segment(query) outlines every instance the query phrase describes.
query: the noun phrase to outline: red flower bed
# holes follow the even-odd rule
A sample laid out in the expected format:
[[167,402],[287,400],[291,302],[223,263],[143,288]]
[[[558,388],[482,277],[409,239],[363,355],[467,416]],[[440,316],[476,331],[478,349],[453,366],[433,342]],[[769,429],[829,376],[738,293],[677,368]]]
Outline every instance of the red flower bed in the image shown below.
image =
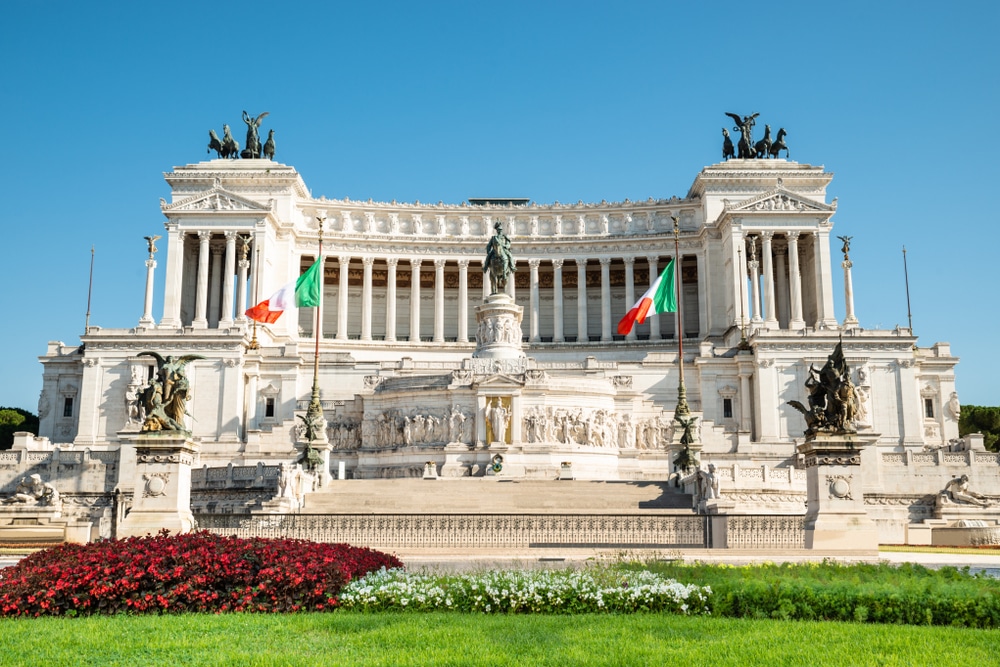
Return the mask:
[[369,549],[342,544],[315,543],[303,540],[223,537],[207,532],[172,535],[165,534],[82,545],[65,544],[30,555],[11,568],[0,569],[0,617],[22,616],[133,613],[217,612],[230,611],[257,612],[282,612],[331,609],[337,605],[336,595],[347,581],[383,567],[402,567],[402,563],[393,556]]

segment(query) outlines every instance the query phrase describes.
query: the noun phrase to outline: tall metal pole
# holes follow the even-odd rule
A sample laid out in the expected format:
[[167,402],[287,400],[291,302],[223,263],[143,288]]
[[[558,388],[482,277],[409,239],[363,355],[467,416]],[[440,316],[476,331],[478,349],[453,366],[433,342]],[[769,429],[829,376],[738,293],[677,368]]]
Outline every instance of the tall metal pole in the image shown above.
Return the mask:
[[87,309],[85,317],[85,327],[84,334],[86,335],[89,330],[89,322],[91,307],[91,303],[93,279],[94,258],[95,252],[95,248],[92,244],[88,292]]
[[912,319],[910,303],[910,297],[908,281],[907,261],[906,254],[907,252],[904,244],[902,251],[904,262],[904,273],[906,289],[907,308],[908,320],[908,326],[910,330],[911,336],[913,332],[912,323]]
[[[314,375],[310,402],[306,414],[306,420],[309,427],[309,444],[316,440],[325,441],[325,433],[316,433],[316,426],[324,424],[322,406],[320,400],[320,392],[318,382],[319,354],[319,343],[321,324],[318,320],[320,313],[320,306],[322,298],[324,276],[322,251],[323,247],[323,229],[326,218],[325,212],[321,212],[316,218],[318,223],[319,233],[319,250],[317,260],[320,263],[318,269],[320,276],[319,300],[314,308],[315,336],[314,363]],[[309,457],[307,451],[307,462]]]
[[[255,261],[254,280],[255,284],[254,295],[255,302],[259,299],[260,291],[260,275],[262,272],[260,269],[260,250],[254,242]],[[259,343],[257,336],[257,319],[252,319],[253,325],[252,338],[250,342],[247,346],[247,351],[253,351],[261,349]]]
[[688,417],[690,412],[686,399],[686,391],[684,381],[684,362],[683,343],[684,333],[682,313],[683,309],[682,296],[682,274],[680,270],[679,237],[679,220],[676,216],[672,216],[674,231],[675,250],[674,259],[674,282],[677,295],[677,309],[679,360],[679,373],[678,402],[674,416]]

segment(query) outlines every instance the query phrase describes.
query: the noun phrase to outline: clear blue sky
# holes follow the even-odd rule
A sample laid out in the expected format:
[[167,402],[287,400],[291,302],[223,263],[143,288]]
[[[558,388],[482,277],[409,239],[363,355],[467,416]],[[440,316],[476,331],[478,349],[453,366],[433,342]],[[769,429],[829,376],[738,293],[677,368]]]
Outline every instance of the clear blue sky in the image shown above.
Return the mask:
[[[852,235],[857,314],[864,328],[907,324],[901,248],[908,250],[914,328],[922,345],[948,340],[959,357],[958,387],[962,403],[1000,405],[994,348],[1000,321],[996,261],[1000,131],[991,123],[1000,105],[999,2],[791,2],[787,3],[627,2],[238,2],[48,2],[5,0],[0,25],[0,90],[3,137],[0,278],[8,299],[0,359],[0,404],[36,410],[46,340],[78,343],[84,323],[91,244],[97,247],[91,324],[131,328],[142,314],[146,234],[163,233],[159,199],[169,194],[161,172],[206,158],[207,130],[229,122],[240,136],[241,111],[271,112],[264,127],[276,129],[277,160],[296,167],[317,197],[458,203],[471,196],[524,196],[540,202],[684,196],[699,169],[720,159],[720,127],[732,125],[723,112],[761,113],[760,121],[787,128],[791,159],[824,167],[836,174],[828,193],[840,200],[834,235]],[[844,317],[840,270],[834,279],[838,318]],[[163,314],[159,283],[153,315]]]

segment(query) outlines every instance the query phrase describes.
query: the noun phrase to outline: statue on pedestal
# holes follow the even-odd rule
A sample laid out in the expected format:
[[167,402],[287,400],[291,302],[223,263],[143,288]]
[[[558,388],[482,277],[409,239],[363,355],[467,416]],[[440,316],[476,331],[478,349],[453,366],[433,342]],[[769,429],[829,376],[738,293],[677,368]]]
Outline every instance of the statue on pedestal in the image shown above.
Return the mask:
[[172,356],[163,357],[156,352],[144,351],[136,356],[152,356],[157,360],[158,370],[140,396],[141,405],[145,412],[145,417],[140,431],[148,432],[173,431],[187,433],[183,420],[186,413],[186,403],[190,396],[190,385],[185,372],[185,366],[191,361],[205,358],[198,355],[184,355],[177,359]]
[[850,377],[850,373],[842,349],[840,341],[820,372],[811,365],[805,385],[809,392],[808,409],[796,400],[786,402],[804,415],[807,426],[805,434],[809,439],[820,433],[841,434],[857,432],[854,426],[858,411],[858,402],[857,391]]
[[756,153],[752,137],[752,129],[755,124],[755,120],[759,115],[759,113],[754,113],[748,116],[742,117],[734,113],[726,112],[726,115],[733,119],[735,124],[734,130],[739,131],[741,135],[738,145],[738,159],[752,159],[756,157]]
[[511,242],[504,232],[501,221],[497,220],[494,224],[494,235],[487,244],[487,255],[483,271],[490,271],[491,294],[504,292],[509,275],[517,270],[511,252]]
[[245,159],[253,159],[261,157],[261,145],[258,131],[261,123],[264,118],[269,115],[269,111],[261,114],[255,119],[244,110],[243,113],[243,120],[247,124],[246,147],[241,156]]

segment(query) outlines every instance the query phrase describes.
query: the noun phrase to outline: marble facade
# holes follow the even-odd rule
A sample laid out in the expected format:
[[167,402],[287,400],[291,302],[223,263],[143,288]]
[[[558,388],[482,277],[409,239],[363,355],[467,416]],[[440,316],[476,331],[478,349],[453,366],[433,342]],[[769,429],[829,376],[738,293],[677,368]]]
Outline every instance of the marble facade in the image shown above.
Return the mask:
[[[687,399],[698,420],[702,460],[732,473],[722,486],[743,511],[801,513],[806,491],[804,476],[794,474],[804,423],[786,401],[804,399],[809,364],[821,365],[840,338],[863,399],[859,428],[879,436],[865,454],[864,493],[916,497],[938,492],[918,476],[883,470],[886,454],[905,456],[947,445],[958,437],[957,416],[950,407],[958,360],[945,342],[921,348],[909,329],[872,330],[855,317],[849,261],[835,256],[830,244],[836,205],[826,193],[833,176],[822,167],[780,160],[732,160],[702,168],[685,196],[632,202],[407,204],[313,197],[295,168],[266,160],[214,160],[178,167],[164,176],[173,193],[162,202],[166,255],[147,261],[148,281],[134,329],[88,328],[83,347],[52,342],[44,356],[39,435],[60,449],[128,450],[137,429],[135,391],[150,377],[152,360],[135,355],[144,350],[206,357],[190,364],[192,436],[199,446],[197,466],[272,466],[289,460],[310,393],[316,328],[320,336],[319,382],[335,471],[342,463],[349,478],[421,477],[429,460],[445,475],[484,476],[495,453],[504,454],[506,474],[555,480],[568,462],[576,479],[667,479],[676,446],[672,420],[678,385],[678,335],[675,315],[656,315],[624,337],[615,325],[674,255],[672,216],[679,218]],[[256,326],[259,349],[247,348],[254,329],[242,312],[300,274],[318,255],[317,219],[325,219],[323,307],[286,313],[274,324]],[[517,271],[508,282],[503,321],[520,325],[485,327],[479,312],[489,296],[489,279],[483,274],[484,248],[497,219],[512,240]],[[842,265],[847,281],[846,305],[834,303],[833,263]],[[504,434],[493,433],[487,413],[495,403],[508,411]],[[1000,483],[994,468],[973,472],[981,486]],[[905,524],[907,504],[885,520]],[[157,294],[162,294],[162,317],[154,319]],[[785,481],[775,489],[766,471]]]

